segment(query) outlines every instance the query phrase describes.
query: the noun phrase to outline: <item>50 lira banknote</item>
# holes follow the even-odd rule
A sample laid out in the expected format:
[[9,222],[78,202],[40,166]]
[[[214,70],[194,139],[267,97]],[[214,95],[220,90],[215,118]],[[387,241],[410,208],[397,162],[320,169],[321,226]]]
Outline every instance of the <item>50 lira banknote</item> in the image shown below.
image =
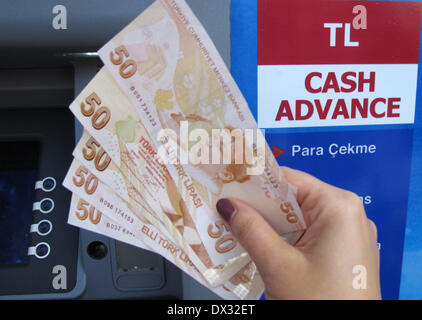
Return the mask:
[[[261,213],[281,235],[290,233],[288,240],[293,243],[306,227],[302,214],[296,200],[295,190],[286,182],[253,117],[246,102],[211,40],[184,0],[157,0],[146,10],[99,50],[99,55],[126,97],[130,100],[157,150],[168,154],[168,172],[176,183],[183,199],[203,242],[210,243],[206,240],[210,219],[215,224],[215,203],[222,197],[236,197],[253,202]],[[232,139],[222,141],[220,148],[209,146],[209,142],[214,140],[216,128],[226,132],[238,129],[247,130],[241,135],[244,154],[224,164],[224,150],[231,150]],[[206,247],[208,252],[220,253],[220,262],[228,258],[230,252],[238,252],[234,241],[227,241],[224,246],[215,248]],[[197,153],[207,154],[209,159],[202,159]],[[214,163],[214,159],[220,159],[220,163]]]
[[[130,206],[83,164],[75,159],[72,164],[63,183],[72,193],[80,199],[71,208],[69,219],[73,217],[72,224],[85,222],[91,228],[85,228],[131,244],[139,240],[143,244],[142,248],[151,250],[158,253],[179,267],[204,285],[210,288],[219,295],[226,294],[222,297],[227,297],[227,292],[231,292],[241,299],[251,298],[263,292],[263,283],[253,263],[250,263],[236,272],[236,274],[219,286],[212,288],[202,274],[190,260],[186,253],[181,249],[167,233],[158,229],[143,215],[136,215],[131,211]],[[100,177],[103,176],[104,171],[97,171]],[[90,161],[84,161],[86,165]],[[225,289],[222,293],[220,289]]]
[[[174,264],[193,278],[200,283],[206,286],[208,284],[201,274],[190,261],[177,254],[177,248],[170,248],[173,243],[160,234],[156,234],[152,237],[146,237],[133,232],[100,211],[88,201],[73,193],[69,212],[68,223],[83,229],[98,233],[143,249],[155,252]],[[264,289],[262,281],[259,275],[254,272],[254,266],[248,264],[239,274],[231,279],[223,285],[209,289],[224,299],[257,299],[261,296]],[[147,229],[152,226],[145,222],[144,229]]]
[[[130,198],[135,207],[142,203],[147,203],[151,209],[144,212],[151,214],[154,221],[159,221],[165,226],[176,241],[188,254],[192,261],[204,275],[211,285],[218,285],[232,276],[241,268],[249,262],[249,258],[231,234],[228,226],[215,212],[208,220],[208,224],[205,230],[198,230],[193,216],[180,195],[179,187],[168,173],[167,167],[160,159],[148,134],[136,114],[133,107],[104,67],[81,93],[70,106],[71,111],[95,140],[85,140],[85,153],[89,158],[93,158],[99,168],[113,171],[115,184],[119,184],[119,192]],[[225,250],[224,243],[237,244],[235,250]],[[208,236],[200,236],[200,232],[206,232]],[[93,153],[94,148],[99,153]],[[218,250],[221,245],[223,250]]]
[[221,198],[236,197],[253,203],[262,215],[287,242],[294,244],[304,232],[306,225],[296,199],[296,190],[288,184],[254,119],[245,100],[206,32],[184,0],[157,0],[101,49],[99,54],[105,65],[69,107],[86,130],[73,153],[75,158],[63,184],[74,193],[68,222],[161,254],[193,277],[225,298],[234,297],[245,299],[258,298],[263,289],[262,280],[254,264],[232,233],[230,227],[216,211],[216,202]]

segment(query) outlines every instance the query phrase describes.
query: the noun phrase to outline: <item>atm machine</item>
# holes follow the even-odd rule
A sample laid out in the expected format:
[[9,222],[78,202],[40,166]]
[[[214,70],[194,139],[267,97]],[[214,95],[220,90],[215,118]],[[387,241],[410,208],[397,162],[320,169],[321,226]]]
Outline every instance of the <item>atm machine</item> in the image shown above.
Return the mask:
[[[67,219],[71,194],[61,184],[72,159],[72,151],[82,132],[82,128],[68,109],[70,103],[103,65],[95,52],[149,5],[153,0],[90,1],[62,0],[59,5],[53,1],[31,0],[5,0],[0,3],[0,299],[211,299],[217,297],[158,255],[69,225]],[[191,7],[211,36],[225,61],[229,66],[230,46],[230,0],[187,0]],[[65,10],[67,21],[62,21],[59,27],[53,23],[54,18]]]

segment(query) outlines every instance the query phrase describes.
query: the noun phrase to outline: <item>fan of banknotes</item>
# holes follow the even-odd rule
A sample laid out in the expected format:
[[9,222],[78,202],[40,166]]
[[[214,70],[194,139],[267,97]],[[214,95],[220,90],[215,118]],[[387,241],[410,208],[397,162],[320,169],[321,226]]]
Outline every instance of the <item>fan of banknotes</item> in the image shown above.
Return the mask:
[[[69,107],[85,129],[73,153],[74,159],[63,183],[72,193],[68,222],[72,225],[104,235],[159,254],[224,299],[258,299],[264,291],[263,282],[255,265],[230,231],[230,226],[216,213],[215,204],[220,198],[235,197],[251,202],[283,238],[292,244],[298,240],[306,226],[296,199],[296,190],[286,182],[253,117],[246,102],[208,35],[184,0],[157,0],[98,51],[104,66]],[[227,160],[226,155],[232,153],[238,155],[239,151],[232,146],[237,138],[232,132],[241,132],[243,151],[238,158]],[[223,140],[228,133],[230,138]]]

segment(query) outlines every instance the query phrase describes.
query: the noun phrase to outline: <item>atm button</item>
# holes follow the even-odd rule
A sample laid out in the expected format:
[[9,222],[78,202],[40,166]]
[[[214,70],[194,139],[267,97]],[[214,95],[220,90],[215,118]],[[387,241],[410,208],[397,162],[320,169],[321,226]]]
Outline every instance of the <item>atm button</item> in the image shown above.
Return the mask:
[[48,246],[45,244],[41,244],[36,247],[36,252],[37,256],[42,257],[46,256],[48,254],[49,250]]

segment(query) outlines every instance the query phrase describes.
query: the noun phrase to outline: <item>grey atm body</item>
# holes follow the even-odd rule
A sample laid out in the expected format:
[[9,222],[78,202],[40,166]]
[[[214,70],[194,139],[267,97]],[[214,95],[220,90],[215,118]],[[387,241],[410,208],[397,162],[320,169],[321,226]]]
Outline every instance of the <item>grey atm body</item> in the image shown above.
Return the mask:
[[[30,233],[30,247],[40,242],[48,242],[51,252],[44,260],[30,255],[28,264],[20,266],[0,266],[0,299],[78,299],[139,298],[208,299],[217,297],[201,286],[170,263],[155,254],[121,243],[94,233],[72,227],[67,224],[70,193],[61,186],[66,170],[72,159],[71,152],[82,133],[82,127],[72,116],[67,108],[70,103],[102,66],[101,61],[93,54],[114,35],[151,4],[152,0],[88,1],[65,0],[60,2],[67,12],[67,29],[55,29],[52,22],[58,11],[53,9],[58,3],[36,0],[5,0],[0,3],[0,141],[36,141],[40,144],[37,180],[50,176],[57,180],[57,186],[50,194],[44,194],[42,190],[35,190],[34,202],[49,196],[55,203],[54,210],[47,215],[34,211],[33,224],[48,218],[53,226],[52,232],[44,237]],[[187,0],[189,4],[210,35],[228,66],[230,56],[230,0]],[[101,241],[107,248],[107,255],[101,259],[95,259],[87,253],[89,245]],[[61,271],[60,266],[65,266],[68,284],[64,287],[54,288],[53,280]]]

